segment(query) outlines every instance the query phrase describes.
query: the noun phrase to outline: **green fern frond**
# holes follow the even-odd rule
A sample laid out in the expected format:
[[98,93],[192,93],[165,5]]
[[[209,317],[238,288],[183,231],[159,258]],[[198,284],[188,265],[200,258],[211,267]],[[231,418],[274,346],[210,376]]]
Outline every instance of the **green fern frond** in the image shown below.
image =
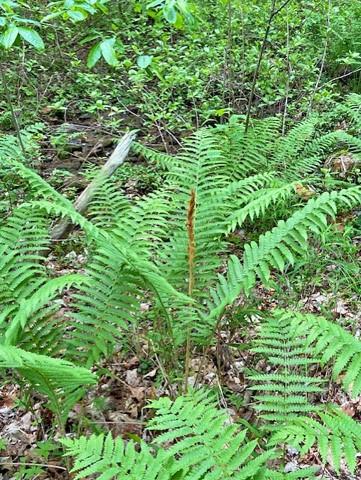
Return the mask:
[[[174,473],[176,462],[169,453],[160,448],[154,455],[145,443],[141,442],[139,451],[135,442],[125,443],[120,437],[113,439],[110,433],[106,436],[102,435],[93,435],[89,438],[81,437],[78,439],[63,439],[62,442],[67,450],[65,455],[75,457],[75,462],[72,471],[75,475],[74,480],[84,479],[89,477],[95,475],[98,480],[124,479],[135,480],[170,480],[174,477]],[[179,476],[180,479],[185,477]]]
[[273,117],[260,120],[253,120],[249,130],[245,133],[243,124],[239,123],[238,116],[233,116],[228,125],[222,125],[215,128],[213,133],[218,134],[218,143],[224,157],[229,159],[227,167],[227,171],[230,181],[236,181],[257,172],[270,169],[269,155],[278,135],[280,124],[279,119]]
[[105,179],[96,185],[90,204],[87,210],[87,215],[94,224],[99,227],[108,230],[114,229],[119,222],[123,219],[130,207],[130,202],[121,192],[115,182],[111,179]]
[[18,344],[19,338],[19,332],[25,328],[28,320],[33,315],[50,301],[61,291],[75,285],[79,286],[87,280],[85,276],[77,274],[71,274],[49,280],[39,288],[36,291],[30,298],[22,299],[19,305],[18,311],[10,323],[5,334],[5,345],[14,345]]
[[266,470],[264,478],[268,480],[297,480],[301,479],[308,480],[316,480],[317,477],[315,475],[318,473],[319,469],[318,467],[307,467],[303,468],[300,468],[294,472],[284,473],[271,470],[268,469]]
[[161,169],[167,170],[171,170],[174,166],[177,161],[176,156],[167,154],[147,147],[138,142],[133,142],[132,146],[132,150],[146,159],[157,164]]
[[296,185],[300,184],[299,180],[298,182],[289,183],[273,188],[266,188],[256,191],[252,196],[248,197],[248,203],[242,208],[236,209],[225,222],[228,227],[228,232],[234,231],[237,228],[241,227],[244,222],[248,218],[252,221],[262,215],[273,205],[281,201],[284,201],[289,198],[294,194]]
[[339,325],[329,321],[322,317],[309,314],[303,314],[294,312],[293,317],[293,327],[301,334],[305,337],[305,342],[313,348],[316,353],[321,355],[321,362],[323,365],[330,362],[333,362],[333,376],[335,380],[341,376],[344,388],[351,393],[353,397],[357,397],[361,392],[361,341],[357,339],[351,334],[346,331]]
[[[66,439],[62,440],[67,450],[66,455],[76,457],[73,471],[77,473],[75,479],[82,479],[92,475],[97,475],[98,480],[123,479],[166,480],[176,479],[199,480],[208,479],[241,480],[254,479],[265,470],[266,463],[274,454],[273,450],[261,453],[256,452],[257,440],[247,441],[246,430],[241,430],[238,426],[230,424],[228,414],[216,408],[214,401],[206,391],[194,391],[185,396],[179,397],[174,401],[163,397],[149,405],[156,410],[156,416],[150,421],[149,429],[161,433],[149,448],[142,441],[138,450],[132,441],[125,444],[121,438],[114,439],[110,435],[94,435],[89,438],[82,437],[75,440]],[[159,447],[165,442],[167,447]]]
[[272,268],[283,271],[287,263],[292,265],[297,257],[305,252],[308,247],[308,239],[310,232],[320,234],[327,226],[328,218],[334,218],[337,211],[337,206],[341,207],[346,206],[351,207],[361,202],[361,187],[352,187],[338,192],[324,193],[318,197],[309,200],[303,208],[297,211],[286,221],[280,220],[277,226],[259,237],[259,241],[245,245],[243,263],[235,256],[231,256],[228,265],[228,272],[227,277],[219,276],[219,282],[218,287],[210,292],[214,302],[210,304],[210,313],[207,321],[212,322],[212,319],[221,315],[225,307],[232,304],[242,291],[247,293],[254,285],[258,276],[265,285],[268,284]]
[[154,441],[159,445],[173,443],[167,451],[180,458],[179,463],[188,473],[189,477],[196,480],[204,478],[221,479],[243,479],[254,478],[274,452],[270,451],[255,455],[257,440],[246,441],[246,431],[241,429],[236,425],[230,423],[227,414],[219,411],[215,406],[214,401],[206,391],[192,391],[187,396],[179,397],[173,402],[165,398],[152,402],[150,406],[156,410],[156,415],[149,423],[148,428],[153,431],[162,432]]
[[84,393],[83,386],[96,384],[96,376],[84,368],[83,368],[61,359],[55,359],[44,355],[40,355],[22,350],[12,346],[4,345],[0,345],[0,368],[7,369],[14,369],[20,373],[32,386],[35,389],[49,398],[49,402],[50,408],[62,418],[66,418],[69,411],[76,402]]
[[[257,339],[255,340],[252,352],[263,356],[276,375],[262,374],[248,374],[247,376],[254,384],[249,388],[258,394],[253,397],[256,401],[255,409],[260,412],[260,417],[270,422],[286,423],[300,414],[315,412],[319,409],[310,403],[308,397],[309,393],[318,393],[324,391],[319,386],[321,382],[317,382],[316,378],[307,375],[308,370],[315,364],[319,363],[319,358],[315,356],[313,349],[306,345],[302,336],[296,336],[291,320],[292,316],[285,313],[281,315],[275,314],[263,322]],[[268,428],[274,428],[271,424]]]
[[270,446],[283,444],[287,444],[299,450],[301,455],[305,455],[313,448],[318,448],[323,463],[326,464],[330,462],[337,472],[340,473],[342,459],[344,460],[350,472],[354,474],[357,464],[357,456],[361,449],[361,428],[358,422],[353,419],[336,407],[331,407],[318,413],[319,420],[312,418],[300,416],[298,419],[292,419],[288,425],[273,434],[269,442]]
[[279,138],[276,144],[272,161],[272,167],[276,169],[287,170],[294,167],[298,164],[299,158],[310,140],[315,135],[315,128],[319,120],[315,115],[301,122],[295,126],[283,137]]

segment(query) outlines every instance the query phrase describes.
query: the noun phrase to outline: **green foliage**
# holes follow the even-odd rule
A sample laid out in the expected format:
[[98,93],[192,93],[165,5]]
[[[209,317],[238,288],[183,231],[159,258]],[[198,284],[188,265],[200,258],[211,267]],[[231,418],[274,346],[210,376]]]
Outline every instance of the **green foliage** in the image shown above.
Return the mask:
[[70,409],[81,396],[84,395],[84,385],[91,385],[96,383],[96,377],[86,369],[75,365],[66,361],[32,353],[23,350],[9,345],[0,345],[0,368],[5,369],[14,369],[30,383],[32,387],[41,393],[47,396],[49,400],[49,406],[58,416],[58,420],[64,421]]
[[361,391],[361,342],[339,325],[329,321],[322,317],[315,317],[311,315],[294,314],[293,326],[300,335],[304,335],[306,344],[312,345],[314,350],[317,354],[321,355],[320,360],[323,365],[329,362],[333,362],[333,377],[335,380],[341,377],[343,386],[353,397],[357,397]]
[[[360,424],[334,405],[315,404],[316,394],[323,391],[320,387],[321,379],[314,375],[316,363],[323,365],[332,358],[340,373],[352,356],[348,356],[348,351],[358,352],[361,347],[361,342],[348,333],[341,327],[317,316],[288,311],[275,311],[262,325],[260,333],[252,351],[263,356],[270,367],[269,373],[249,372],[248,377],[253,383],[251,390],[256,392],[254,398],[256,402],[255,409],[260,412],[260,417],[265,422],[264,429],[272,432],[268,445],[272,447],[278,445],[290,445],[298,450],[303,456],[313,448],[318,448],[324,465],[329,461],[339,473],[343,457],[351,473],[355,473],[357,456],[361,448],[361,429]],[[361,372],[356,360],[351,362],[346,376],[355,378]],[[349,382],[345,382],[345,387],[349,387]]]
[[[352,131],[333,134],[321,132],[323,117],[304,120],[282,136],[280,122],[275,118],[253,121],[246,135],[239,118],[233,118],[229,124],[199,130],[190,136],[176,155],[167,155],[136,145],[136,150],[163,168],[163,181],[155,191],[138,199],[127,199],[116,178],[97,181],[87,218],[34,171],[22,163],[14,145],[4,142],[2,167],[25,184],[26,200],[11,208],[0,229],[2,248],[0,265],[1,285],[0,327],[3,333],[4,368],[14,368],[34,388],[49,397],[49,404],[61,423],[84,392],[83,385],[92,384],[95,379],[83,366],[90,368],[112,355],[124,337],[147,324],[149,344],[167,368],[179,369],[188,363],[187,348],[213,345],[217,328],[226,328],[226,315],[241,295],[249,295],[259,281],[267,288],[275,271],[290,271],[299,258],[304,258],[311,240],[322,235],[339,212],[357,207],[361,201],[361,188],[350,181],[325,185],[319,168],[333,152],[341,147],[358,155],[359,141],[355,134],[357,121],[354,105],[359,100],[352,98],[343,106],[353,120]],[[360,349],[357,340],[341,328],[319,318],[310,318],[298,314],[277,312],[263,323],[252,353],[266,357],[270,372],[248,372],[265,443],[251,438],[216,408],[213,400],[205,390],[174,399],[161,399],[151,405],[157,412],[148,427],[160,434],[151,445],[129,443],[103,436],[68,441],[67,446],[76,458],[75,471],[78,479],[94,474],[102,478],[146,478],[155,479],[196,478],[272,479],[313,478],[313,469],[288,474],[271,469],[270,459],[279,455],[275,448],[289,441],[307,452],[316,444],[325,463],[330,448],[332,465],[338,470],[343,455],[350,470],[355,469],[355,454],[359,449],[359,430],[351,418],[353,436],[346,441],[340,413],[330,412],[312,400],[322,392],[322,379],[315,375],[313,366],[334,361],[334,378],[342,374],[344,386],[356,395],[360,393]],[[81,230],[80,237],[86,249],[86,262],[81,273],[52,278],[46,267],[46,254],[50,244],[49,227],[54,219],[68,219]],[[252,231],[252,236],[239,243],[236,251],[229,256],[231,245],[228,235],[241,227]],[[59,318],[59,296],[65,289],[68,293],[67,312]],[[34,365],[39,355],[43,358],[44,383]],[[143,313],[140,305],[144,300],[150,305]],[[312,195],[304,194],[305,187],[312,187]],[[72,367],[73,377],[66,374]]]
[[[104,480],[118,478],[159,480],[191,478],[195,480],[206,478],[243,480],[256,478],[273,452],[256,453],[257,440],[246,441],[247,431],[229,423],[229,416],[223,411],[216,408],[214,400],[210,398],[206,391],[195,391],[185,396],[178,397],[174,402],[166,398],[153,402],[150,407],[156,409],[156,414],[149,425],[149,429],[164,432],[156,439],[152,449],[142,442],[140,450],[136,450],[133,441],[126,443],[120,438],[112,439],[110,433],[107,437],[94,435],[88,439],[84,437],[74,440],[66,439],[62,441],[67,449],[67,455],[76,457],[73,471],[77,473],[75,479],[81,479],[93,474],[98,474],[97,478]],[[176,442],[166,448],[155,446],[165,443],[169,446],[169,442]]]
[[286,315],[272,317],[266,320],[263,324],[252,352],[262,355],[275,373],[259,373],[249,374],[248,378],[255,384],[250,388],[256,391],[254,398],[256,402],[255,409],[260,412],[260,417],[270,422],[284,423],[289,422],[303,414],[314,412],[318,409],[308,402],[308,395],[324,391],[319,387],[320,381],[316,376],[310,376],[307,371],[312,371],[312,366],[320,362],[315,355],[314,350],[306,345],[302,337],[295,336],[293,327]]

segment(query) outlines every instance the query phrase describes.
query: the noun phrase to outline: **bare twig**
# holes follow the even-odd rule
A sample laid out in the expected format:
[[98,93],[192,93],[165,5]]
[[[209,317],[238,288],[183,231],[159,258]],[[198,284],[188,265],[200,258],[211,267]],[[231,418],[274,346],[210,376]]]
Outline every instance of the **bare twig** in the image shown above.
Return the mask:
[[7,83],[7,81],[4,70],[3,68],[0,68],[2,82],[6,98],[7,103],[10,111],[13,123],[21,150],[25,158],[26,156],[26,152],[24,144],[22,140],[20,126],[13,105],[11,97]]
[[0,465],[5,466],[11,467],[12,466],[23,466],[40,467],[65,471],[67,471],[67,468],[55,465],[48,464],[34,463],[11,462],[0,462]]
[[326,26],[326,33],[324,43],[324,47],[322,56],[321,60],[321,64],[316,81],[314,88],[312,92],[308,108],[308,114],[311,112],[315,95],[318,90],[325,64],[328,47],[329,41],[329,35],[331,23],[331,16],[332,0],[328,0],[328,8]]
[[259,74],[262,61],[271,28],[273,20],[292,0],[287,0],[282,3],[277,9],[276,6],[276,0],[272,0],[271,12],[268,20],[267,25],[261,46],[259,54],[256,68],[254,74],[252,83],[251,90],[248,101],[246,117],[245,128],[246,134],[249,128],[252,103],[254,98],[256,85]]

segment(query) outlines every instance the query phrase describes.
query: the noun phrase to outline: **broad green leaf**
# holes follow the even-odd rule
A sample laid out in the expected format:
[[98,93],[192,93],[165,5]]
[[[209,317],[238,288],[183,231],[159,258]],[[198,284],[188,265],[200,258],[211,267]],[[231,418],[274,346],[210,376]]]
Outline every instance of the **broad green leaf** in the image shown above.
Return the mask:
[[75,22],[79,22],[84,20],[88,17],[87,16],[86,12],[79,10],[69,10],[67,13],[69,17],[70,18]]
[[101,42],[100,45],[101,52],[103,57],[108,64],[112,66],[117,66],[118,62],[116,54],[114,47],[116,39],[113,37],[114,38],[109,38]]
[[166,5],[163,10],[163,14],[165,18],[169,23],[173,24],[176,22],[177,18],[177,13],[175,7],[172,5]]
[[5,31],[2,36],[2,43],[5,49],[9,49],[14,43],[15,42],[19,32],[18,28],[14,25],[12,25],[6,30]]
[[87,64],[88,68],[93,68],[97,62],[98,62],[101,57],[102,53],[100,46],[100,43],[98,43],[92,47],[89,52],[87,59]]
[[139,68],[144,69],[148,67],[152,62],[152,58],[154,57],[147,55],[142,55],[137,58],[137,66],[138,64]]
[[63,15],[64,12],[63,11],[59,11],[57,12],[52,13],[48,15],[47,15],[41,19],[41,22],[47,22],[47,21],[58,17],[62,15]]
[[45,47],[44,43],[42,39],[38,33],[34,30],[29,28],[21,27],[19,27],[18,30],[20,35],[23,39],[23,40],[32,45],[32,46],[38,50],[43,50]]
[[147,4],[146,8],[150,9],[151,8],[157,7],[161,5],[162,5],[164,0],[156,0]]

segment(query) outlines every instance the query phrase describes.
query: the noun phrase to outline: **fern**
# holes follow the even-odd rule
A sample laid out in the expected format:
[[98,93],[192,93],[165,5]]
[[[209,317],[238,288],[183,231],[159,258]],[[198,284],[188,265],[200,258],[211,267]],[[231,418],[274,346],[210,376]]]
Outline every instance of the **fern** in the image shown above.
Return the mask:
[[123,479],[136,480],[142,479],[147,480],[171,480],[174,476],[173,472],[177,463],[170,454],[160,448],[154,456],[145,443],[142,442],[140,452],[136,447],[133,441],[126,443],[120,438],[113,439],[109,433],[106,437],[103,435],[93,435],[89,438],[81,437],[75,440],[65,439],[61,440],[67,450],[66,455],[75,457],[75,462],[72,471],[76,473],[74,480],[87,478],[91,475],[96,475],[99,480]]
[[58,416],[63,421],[66,417],[70,409],[75,403],[84,393],[84,385],[91,385],[96,383],[96,377],[84,368],[78,367],[71,363],[64,360],[51,358],[46,356],[28,352],[12,346],[4,345],[0,345],[0,368],[7,369],[14,369],[20,373],[35,389],[49,398],[49,406]]
[[[317,363],[323,364],[325,360],[337,355],[337,362],[343,363],[344,359],[343,343],[328,332],[323,335],[323,327],[330,328],[331,324],[321,317],[310,315],[303,315],[290,311],[276,310],[263,324],[252,352],[263,355],[272,369],[269,373],[248,373],[248,378],[252,383],[251,390],[257,392],[254,397],[256,409],[265,423],[263,429],[272,433],[268,443],[269,447],[280,445],[292,445],[304,456],[313,448],[318,448],[324,464],[330,462],[339,473],[343,457],[351,473],[355,471],[357,454],[361,451],[361,426],[336,406],[315,405],[311,400],[322,391],[320,387],[321,379],[309,374],[314,370],[312,366]],[[343,337],[349,335],[340,327],[335,325],[337,332]],[[326,336],[332,344],[327,344],[326,349],[323,340]],[[319,344],[318,335],[322,336]]]
[[327,225],[327,217],[334,218],[337,208],[337,203],[341,206],[345,204],[350,207],[360,202],[361,190],[358,186],[348,189],[331,193],[326,192],[315,199],[310,199],[303,208],[297,211],[286,221],[281,220],[276,227],[260,236],[258,244],[254,242],[245,246],[243,264],[234,255],[229,260],[227,278],[220,276],[218,287],[211,292],[214,303],[210,303],[210,312],[207,321],[212,321],[212,319],[221,315],[227,305],[231,305],[243,290],[246,294],[254,285],[258,276],[264,284],[268,284],[272,268],[283,271],[287,263],[293,264],[297,256],[301,255],[307,250],[309,230],[318,235]]
[[356,398],[361,392],[361,342],[338,325],[329,321],[322,317],[306,314],[294,313],[293,318],[293,326],[300,334],[304,335],[306,344],[311,346],[316,353],[321,355],[320,359],[322,364],[333,363],[333,379],[342,378],[342,383],[345,389],[351,393]]
[[282,444],[286,444],[291,445],[299,450],[301,455],[305,455],[313,448],[318,448],[324,465],[330,462],[337,472],[340,473],[342,459],[344,460],[350,472],[354,473],[357,465],[356,461],[358,452],[361,452],[361,428],[359,424],[339,409],[334,407],[329,407],[329,409],[318,413],[319,419],[310,418],[301,416],[293,420],[285,427],[274,434],[271,438],[269,444],[270,446]]
[[[98,475],[98,479],[104,480],[129,478],[134,479],[164,480],[177,478],[190,480],[213,479],[229,479],[240,480],[253,479],[264,470],[264,464],[274,455],[273,450],[256,454],[257,440],[246,441],[246,430],[242,430],[236,425],[230,425],[228,415],[215,407],[214,400],[209,398],[207,391],[194,391],[183,397],[179,397],[173,402],[165,397],[149,405],[156,410],[156,416],[149,423],[150,430],[162,432],[156,439],[153,448],[149,448],[142,441],[140,451],[135,450],[133,441],[125,445],[121,438],[113,440],[111,436],[93,436],[87,439],[83,437],[76,440],[64,439],[63,443],[67,449],[67,455],[75,456],[75,463],[73,471],[77,472],[76,479],[81,479],[91,475]],[[167,443],[168,448],[156,446]]]
[[312,348],[305,346],[303,337],[294,336],[294,331],[287,315],[271,317],[263,324],[258,338],[252,351],[266,358],[268,363],[274,370],[276,374],[249,374],[248,378],[255,384],[250,389],[257,391],[255,409],[261,412],[260,417],[271,422],[288,422],[300,415],[317,411],[317,407],[309,403],[308,395],[321,392],[320,381],[315,377],[308,375],[308,371],[315,364],[319,363],[319,359],[315,356]]

